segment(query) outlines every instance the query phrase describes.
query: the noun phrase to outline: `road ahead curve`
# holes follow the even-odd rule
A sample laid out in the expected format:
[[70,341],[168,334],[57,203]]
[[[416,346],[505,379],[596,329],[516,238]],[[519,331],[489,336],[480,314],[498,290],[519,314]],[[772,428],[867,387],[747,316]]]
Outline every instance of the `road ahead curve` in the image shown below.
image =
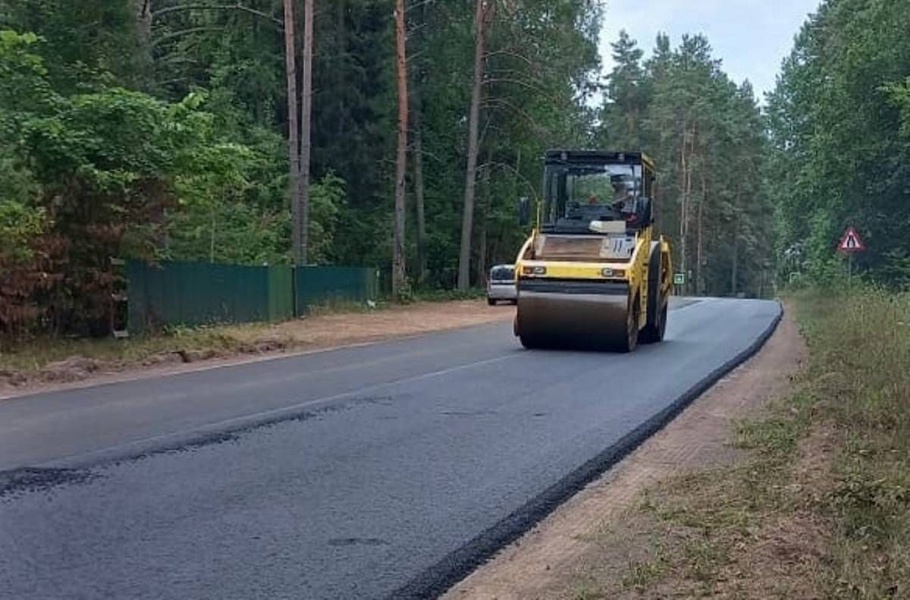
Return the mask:
[[515,535],[616,457],[636,437],[640,437],[770,332],[781,311],[776,302],[709,299],[672,309],[665,343],[628,354],[523,351],[507,323],[358,348],[0,402],[0,508],[0,598],[348,598],[423,597],[441,590],[482,556]]

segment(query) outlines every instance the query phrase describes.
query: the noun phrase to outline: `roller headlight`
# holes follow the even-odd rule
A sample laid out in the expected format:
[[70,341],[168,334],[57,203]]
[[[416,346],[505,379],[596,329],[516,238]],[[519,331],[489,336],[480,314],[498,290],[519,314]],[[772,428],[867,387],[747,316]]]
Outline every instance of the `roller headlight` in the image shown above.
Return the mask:
[[524,266],[522,269],[522,273],[525,275],[546,275],[546,267],[542,266]]

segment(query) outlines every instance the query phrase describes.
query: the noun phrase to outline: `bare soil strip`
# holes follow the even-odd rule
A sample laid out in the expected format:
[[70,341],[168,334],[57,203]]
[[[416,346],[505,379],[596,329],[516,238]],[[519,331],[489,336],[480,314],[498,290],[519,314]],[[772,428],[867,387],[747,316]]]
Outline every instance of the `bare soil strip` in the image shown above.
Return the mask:
[[[368,312],[351,312],[319,315],[272,325],[258,324],[227,326],[141,340],[109,340],[99,343],[86,342],[68,349],[71,353],[61,360],[46,362],[44,349],[25,348],[13,355],[0,355],[0,399],[26,394],[184,372],[284,356],[403,338],[428,333],[512,320],[515,308],[507,305],[487,306],[485,299],[447,302],[423,302]],[[62,350],[58,347],[48,349],[59,354]]]

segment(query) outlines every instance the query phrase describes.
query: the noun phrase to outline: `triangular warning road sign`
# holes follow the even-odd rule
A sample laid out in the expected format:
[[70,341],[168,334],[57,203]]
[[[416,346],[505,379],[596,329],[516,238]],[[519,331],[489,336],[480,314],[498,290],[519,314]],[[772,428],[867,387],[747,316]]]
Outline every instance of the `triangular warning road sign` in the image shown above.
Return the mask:
[[839,243],[838,249],[843,252],[859,252],[865,250],[865,246],[857,233],[853,227],[849,227],[841,239]]

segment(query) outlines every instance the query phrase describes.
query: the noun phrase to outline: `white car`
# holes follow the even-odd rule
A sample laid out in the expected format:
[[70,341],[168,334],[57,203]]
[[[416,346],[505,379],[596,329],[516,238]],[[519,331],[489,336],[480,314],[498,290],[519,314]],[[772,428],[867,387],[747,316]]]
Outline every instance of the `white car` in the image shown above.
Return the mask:
[[506,301],[513,304],[517,304],[517,289],[514,265],[508,264],[494,265],[489,272],[487,288],[487,296],[488,304],[492,306],[499,301]]

